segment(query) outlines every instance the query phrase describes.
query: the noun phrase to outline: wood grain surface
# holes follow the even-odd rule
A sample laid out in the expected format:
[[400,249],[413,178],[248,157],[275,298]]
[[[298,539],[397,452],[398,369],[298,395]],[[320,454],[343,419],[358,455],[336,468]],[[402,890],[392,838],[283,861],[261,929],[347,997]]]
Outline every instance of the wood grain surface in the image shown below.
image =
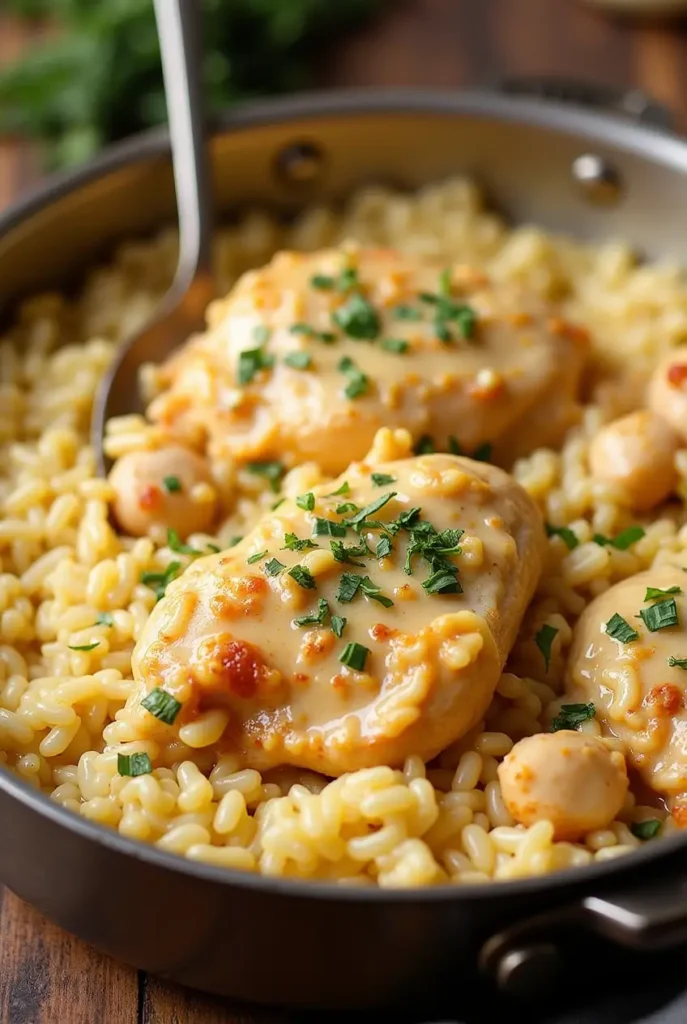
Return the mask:
[[[415,85],[451,87],[488,82],[505,75],[563,75],[643,90],[672,109],[678,128],[687,129],[687,29],[681,25],[663,26],[610,20],[592,11],[580,0],[391,0],[388,12],[358,35],[348,39],[324,57],[317,75],[322,85]],[[285,1024],[296,1019],[291,1014],[235,1008],[222,1001],[180,989],[112,961],[53,926],[7,891],[0,891],[0,1021],[4,1024]],[[37,180],[40,167],[35,153],[16,142],[0,143],[0,209]],[[12,60],[34,41],[35,33],[0,13],[0,61]]]

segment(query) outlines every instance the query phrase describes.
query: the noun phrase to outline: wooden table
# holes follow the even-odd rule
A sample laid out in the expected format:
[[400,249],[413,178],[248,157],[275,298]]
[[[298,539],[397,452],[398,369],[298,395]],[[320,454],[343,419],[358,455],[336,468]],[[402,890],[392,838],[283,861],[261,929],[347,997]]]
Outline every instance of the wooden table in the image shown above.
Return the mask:
[[[674,111],[678,128],[687,129],[687,29],[617,23],[590,12],[577,0],[396,0],[387,15],[329,56],[319,79],[325,85],[413,85],[452,87],[489,81],[503,75],[551,74],[586,78],[614,85],[642,88]],[[0,1024],[231,1024],[285,1024],[295,1018],[279,1012],[241,1010],[217,1000],[168,985],[104,957],[52,925],[8,892],[0,892]],[[36,180],[37,163],[28,149],[15,144],[0,146],[0,208]],[[11,59],[31,42],[31,33],[0,15],[0,61]]]

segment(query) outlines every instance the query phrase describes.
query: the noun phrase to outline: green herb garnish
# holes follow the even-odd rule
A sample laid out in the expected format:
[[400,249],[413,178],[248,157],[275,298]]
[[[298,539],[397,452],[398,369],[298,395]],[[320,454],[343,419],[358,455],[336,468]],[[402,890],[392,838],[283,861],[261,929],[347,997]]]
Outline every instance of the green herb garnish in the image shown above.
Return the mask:
[[117,756],[117,770],[120,776],[127,777],[136,777],[152,773],[152,764],[148,754],[143,752],[137,752],[130,754],[123,754],[119,753]]
[[326,497],[341,496],[346,495],[350,493],[350,486],[346,480],[341,485],[337,490],[326,495]]
[[397,354],[403,354],[407,352],[409,348],[409,343],[407,340],[395,338],[385,338],[380,343],[380,347],[385,350]]
[[655,838],[661,827],[662,822],[658,819],[648,819],[641,822],[631,823],[630,830],[635,837],[643,841]]
[[272,368],[274,362],[274,356],[266,352],[261,348],[257,348],[242,351],[239,355],[238,368],[238,384],[243,385],[249,384],[260,370]]
[[321,517],[317,517],[314,519],[312,536],[320,536],[345,537],[347,532],[346,525]]
[[535,642],[543,657],[545,666],[545,670],[548,674],[550,664],[551,650],[552,644],[559,631],[558,629],[548,624],[543,624],[535,636]]
[[312,358],[309,353],[301,351],[295,351],[287,354],[284,358],[284,363],[292,368],[302,370],[308,369],[312,364]]
[[349,603],[355,596],[360,588],[363,578],[361,575],[344,572],[340,579],[337,594],[337,600],[343,603]]
[[162,477],[163,488],[168,493],[176,493],[182,490],[182,485],[179,477],[172,475]]
[[391,538],[387,536],[382,536],[378,542],[375,553],[377,558],[381,558],[388,557],[392,551],[392,543]]
[[562,705],[559,713],[553,720],[551,727],[552,732],[563,730],[577,730],[581,724],[594,718],[595,714],[595,705],[591,702],[589,703],[578,703]]
[[391,315],[399,320],[414,321],[418,321],[422,319],[422,314],[421,310],[406,304],[400,304],[391,310]]
[[319,290],[332,290],[335,286],[335,278],[329,275],[315,274],[310,279],[311,286]]
[[274,460],[266,460],[264,461],[253,461],[246,463],[246,469],[252,474],[266,478],[269,483],[271,488],[275,493],[279,491],[279,484],[286,470],[280,461]]
[[436,450],[432,437],[429,435],[422,435],[416,443],[413,450],[415,455],[434,454]]
[[624,530],[614,538],[609,538],[603,535],[598,534],[594,534],[593,541],[601,546],[605,546],[610,545],[620,550],[626,550],[633,544],[644,537],[646,531],[641,526],[635,525],[629,527]]
[[113,615],[109,612],[101,612],[97,614],[95,625],[103,625],[109,627],[113,627],[114,623]]
[[161,688],[154,688],[141,701],[141,705],[155,717],[167,724],[173,724],[182,706],[182,704],[166,691]]
[[651,632],[655,632],[667,628],[678,625],[678,612],[676,603],[673,597],[669,599],[659,601],[648,608],[640,610],[639,616]]
[[337,638],[341,638],[342,634],[347,622],[347,618],[336,615],[332,615],[330,624],[333,631]]
[[99,641],[95,641],[89,644],[81,645],[68,645],[69,649],[75,651],[82,651],[86,652],[90,651],[94,649],[99,646]]
[[668,588],[663,589],[652,587],[647,587],[645,594],[644,601],[647,602],[651,600],[659,600],[669,595],[682,593],[681,586],[675,585]]
[[389,474],[379,473],[371,473],[371,479],[374,485],[378,487],[390,485],[396,482],[397,478]]
[[324,625],[329,615],[329,603],[321,597],[318,601],[318,611],[294,619],[292,623],[298,627],[309,625]]
[[176,578],[179,572],[182,567],[180,562],[174,561],[169,563],[165,570],[161,572],[143,572],[141,576],[141,582],[153,590],[158,601],[165,595],[166,589],[170,582]]
[[357,340],[373,340],[377,338],[381,329],[381,320],[377,311],[365,297],[359,293],[354,293],[333,314],[332,318],[338,327],[348,336]]
[[256,346],[262,347],[266,344],[270,337],[271,331],[266,325],[256,325],[252,331],[252,338]]
[[286,566],[277,559],[272,557],[264,566],[264,569],[267,574],[274,577],[278,575],[285,570]]
[[579,545],[579,541],[574,532],[568,527],[556,527],[546,523],[546,532],[548,537],[556,536],[561,538],[564,542],[569,550],[573,550]]
[[168,528],[167,533],[167,546],[176,553],[185,554],[196,557],[202,554],[202,552],[182,542],[176,530]]
[[357,512],[359,508],[354,502],[350,501],[343,503],[336,506],[335,509],[336,514],[344,515],[350,512]]
[[606,634],[610,637],[622,643],[628,643],[637,639],[639,635],[637,631],[631,627],[629,623],[621,616],[617,612],[606,622]]
[[463,592],[462,587],[457,578],[457,569],[452,570],[442,567],[433,572],[422,584],[426,592],[430,594],[443,593],[449,593],[454,594]]
[[316,589],[316,584],[315,578],[307,567],[301,565],[297,565],[288,570],[288,575],[292,577],[298,585],[304,589]]
[[677,667],[684,670],[687,670],[687,658],[678,658],[671,656],[668,659],[668,663],[670,667]]
[[336,335],[328,331],[319,331],[306,323],[301,322],[292,324],[289,329],[291,334],[296,334],[322,341],[327,344],[333,343],[336,339]]
[[352,545],[346,546],[342,541],[332,540],[330,546],[335,559],[340,562],[355,565],[353,566],[364,567],[364,563],[355,560],[356,557],[364,556],[371,553],[364,539],[359,545],[354,546]]
[[313,511],[315,504],[315,497],[312,491],[296,496],[296,503],[298,507],[306,511]]
[[367,657],[370,653],[369,649],[356,642],[349,642],[338,659],[341,663],[357,671],[362,671],[364,670]]
[[247,557],[246,561],[248,564],[252,564],[256,563],[264,558],[268,553],[268,549],[263,550],[255,553]]
[[351,526],[357,526],[362,523],[385,505],[396,496],[396,492],[389,492],[375,500],[360,510],[353,516],[345,521],[346,525]]
[[348,357],[343,357],[338,363],[337,368],[340,372],[344,373],[348,379],[348,383],[344,389],[345,394],[349,399],[354,399],[366,393],[369,383],[369,379],[355,364],[353,360]]
[[292,532],[289,532],[284,535],[284,544],[281,550],[289,550],[300,551],[315,548],[318,546],[313,541],[307,538],[305,539],[299,539],[296,534]]
[[488,462],[490,461],[493,450],[493,444],[486,442],[476,448],[470,457],[475,461]]

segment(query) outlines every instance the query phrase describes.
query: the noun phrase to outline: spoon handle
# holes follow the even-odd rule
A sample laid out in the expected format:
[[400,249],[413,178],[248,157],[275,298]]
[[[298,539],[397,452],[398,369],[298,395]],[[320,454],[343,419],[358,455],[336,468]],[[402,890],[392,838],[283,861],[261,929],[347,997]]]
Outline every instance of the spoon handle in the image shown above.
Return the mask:
[[178,211],[180,240],[179,261],[175,283],[185,288],[196,275],[210,274],[212,229],[213,225],[210,168],[205,132],[202,73],[202,5],[196,0],[153,0],[160,43]]

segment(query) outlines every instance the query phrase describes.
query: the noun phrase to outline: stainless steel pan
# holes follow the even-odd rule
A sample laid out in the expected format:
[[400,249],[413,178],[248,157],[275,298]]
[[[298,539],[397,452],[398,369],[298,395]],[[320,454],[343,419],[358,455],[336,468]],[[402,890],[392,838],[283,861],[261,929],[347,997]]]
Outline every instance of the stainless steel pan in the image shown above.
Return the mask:
[[[59,924],[124,961],[189,985],[248,1000],[305,1006],[363,1006],[449,993],[454,1002],[491,988],[540,992],[557,968],[601,973],[617,962],[628,968],[640,951],[644,970],[653,953],[687,941],[687,844],[679,838],[649,844],[633,856],[584,869],[509,884],[402,892],[346,890],[318,884],[263,879],[192,863],[129,840],[69,813],[0,768],[0,880]],[[227,114],[216,127],[212,147],[218,205],[229,217],[238,206],[259,203],[286,215],[316,200],[340,200],[364,182],[380,180],[410,189],[461,171],[476,177],[496,205],[511,218],[590,239],[627,237],[649,256],[687,258],[687,236],[680,213],[687,207],[687,143],[652,123],[663,116],[635,95],[613,97],[613,113],[588,106],[597,93],[581,90],[555,89],[556,100],[524,97],[512,82],[503,93],[438,94],[413,91],[311,95],[247,106]],[[0,313],[10,314],[14,300],[35,290],[70,284],[120,239],[147,233],[174,217],[174,198],[167,135],[156,131],[114,148],[81,170],[56,179],[0,216]]]

